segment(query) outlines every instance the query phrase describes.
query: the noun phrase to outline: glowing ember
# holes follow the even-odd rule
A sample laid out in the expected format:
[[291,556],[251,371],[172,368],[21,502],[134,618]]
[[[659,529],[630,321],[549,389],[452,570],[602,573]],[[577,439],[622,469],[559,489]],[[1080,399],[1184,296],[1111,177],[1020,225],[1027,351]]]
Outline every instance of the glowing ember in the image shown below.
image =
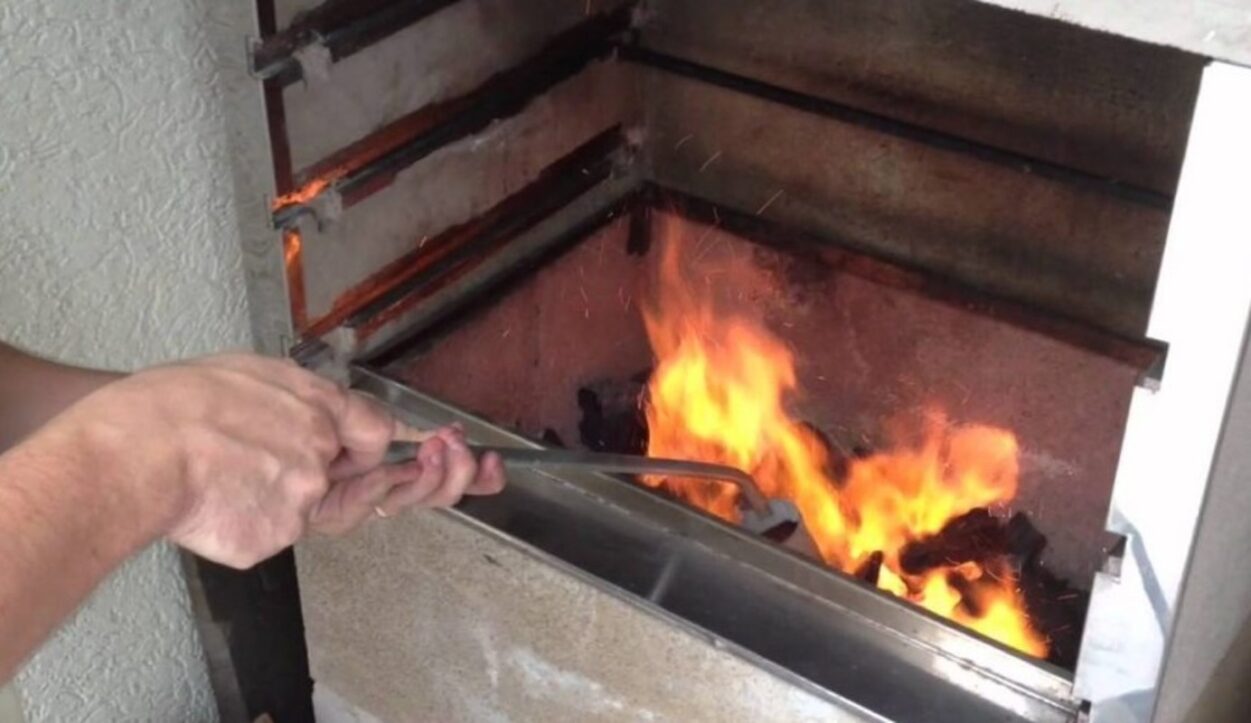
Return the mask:
[[306,203],[319,195],[343,173],[337,172],[313,179],[297,189],[289,193],[281,195],[271,201],[271,210],[275,211],[290,206]]
[[[720,312],[709,296],[696,293],[705,285],[689,283],[680,254],[681,243],[671,228],[662,233],[663,252],[657,292],[642,313],[658,363],[649,384],[647,415],[650,455],[723,463],[749,471],[768,496],[792,500],[803,515],[805,528],[826,563],[849,573],[860,569],[876,551],[883,554],[877,586],[1028,654],[1045,657],[1048,645],[1032,626],[1009,564],[944,566],[911,576],[900,566],[899,553],[909,543],[937,533],[950,521],[974,509],[1008,501],[1016,495],[1018,447],[1012,432],[983,426],[952,426],[940,415],[930,415],[919,441],[851,462],[845,480],[830,477],[827,451],[811,431],[788,415],[784,405],[797,386],[792,353],[759,324],[739,314]],[[737,492],[732,486],[699,480],[647,479],[647,485],[662,485],[680,498],[723,519],[737,521]]]

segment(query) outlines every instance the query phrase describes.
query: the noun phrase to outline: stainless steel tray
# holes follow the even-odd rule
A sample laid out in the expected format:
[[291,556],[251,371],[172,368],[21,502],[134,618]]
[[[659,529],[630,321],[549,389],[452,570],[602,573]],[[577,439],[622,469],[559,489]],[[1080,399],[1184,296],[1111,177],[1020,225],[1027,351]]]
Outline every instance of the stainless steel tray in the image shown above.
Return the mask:
[[[465,500],[455,511],[486,533],[509,541],[553,564],[841,705],[892,720],[964,723],[971,721],[1071,721],[1078,715],[1069,673],[1028,658],[836,572],[638,486],[601,474],[516,470],[503,495]],[[460,421],[473,442],[496,446],[537,447],[534,443],[361,367],[353,368],[353,386],[386,401],[411,423],[422,427]]]

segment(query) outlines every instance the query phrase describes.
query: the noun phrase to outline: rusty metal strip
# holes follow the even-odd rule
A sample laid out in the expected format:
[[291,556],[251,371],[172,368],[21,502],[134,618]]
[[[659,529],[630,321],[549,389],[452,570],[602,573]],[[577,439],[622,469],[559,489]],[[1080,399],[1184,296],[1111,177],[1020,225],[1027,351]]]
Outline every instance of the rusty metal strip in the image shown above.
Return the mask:
[[283,233],[284,262],[292,325],[297,335],[302,333],[308,325],[307,309],[302,258],[302,236],[299,229],[286,229]]
[[303,70],[295,55],[302,49],[315,44],[323,44],[335,62],[353,54],[414,24],[457,2],[457,0],[330,0],[297,17],[290,27],[266,37],[253,51],[251,72],[281,88],[303,79]]
[[306,339],[315,338],[346,322],[365,334],[403,310],[413,282],[427,283],[429,275],[447,273],[464,263],[467,250],[477,252],[536,222],[571,198],[599,182],[610,172],[615,153],[625,146],[621,128],[612,128],[597,136],[546,168],[533,182],[479,216],[430,238],[421,246],[393,261],[337,298],[328,313],[307,326],[302,336]]
[[523,63],[495,75],[464,96],[423,107],[329,157],[301,173],[302,185],[275,202],[273,219],[276,227],[285,227],[312,210],[319,195],[333,192],[341,195],[344,209],[390,184],[396,174],[439,149],[486,129],[492,122],[519,114],[531,101],[611,52],[615,38],[630,28],[634,4],[627,4],[609,12],[596,14],[552,39],[543,49]]

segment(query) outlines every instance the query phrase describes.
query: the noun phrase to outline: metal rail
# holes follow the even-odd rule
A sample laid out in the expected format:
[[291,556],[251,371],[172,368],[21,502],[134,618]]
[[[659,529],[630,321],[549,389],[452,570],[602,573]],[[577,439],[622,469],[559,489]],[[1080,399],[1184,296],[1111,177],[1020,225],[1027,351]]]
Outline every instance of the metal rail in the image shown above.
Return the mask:
[[621,46],[619,55],[621,59],[766,100],[935,148],[961,153],[979,160],[1089,190],[1162,211],[1170,211],[1173,203],[1172,197],[1147,188],[1086,172],[1044,160],[850,106],[835,101],[806,94],[682,58],[662,53],[632,43]]
[[755,243],[784,249],[809,248],[842,250],[837,270],[880,283],[911,290],[934,300],[973,310],[984,316],[1035,332],[1133,367],[1139,371],[1139,385],[1151,388],[1157,386],[1167,357],[1168,345],[1149,338],[1128,337],[1090,323],[985,291],[967,283],[950,279],[906,261],[861,251],[846,244],[790,227],[765,217],[652,183],[647,185],[641,196],[651,207],[676,214],[697,222],[716,226]]

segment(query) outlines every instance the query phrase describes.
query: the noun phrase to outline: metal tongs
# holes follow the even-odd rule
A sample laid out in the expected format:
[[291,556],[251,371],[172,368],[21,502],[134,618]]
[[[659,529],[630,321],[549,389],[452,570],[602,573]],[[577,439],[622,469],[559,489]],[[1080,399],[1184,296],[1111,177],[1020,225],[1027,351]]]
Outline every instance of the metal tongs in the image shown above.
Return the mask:
[[[576,450],[523,448],[470,445],[471,450],[478,458],[487,453],[497,453],[506,469],[563,470],[655,476],[699,478],[731,483],[739,488],[743,505],[741,526],[752,533],[762,534],[788,523],[797,523],[800,518],[795,507],[787,501],[766,498],[750,475],[736,468],[708,463],[620,454],[599,453]],[[385,464],[399,464],[415,459],[419,442],[398,441],[391,444],[385,459]]]

